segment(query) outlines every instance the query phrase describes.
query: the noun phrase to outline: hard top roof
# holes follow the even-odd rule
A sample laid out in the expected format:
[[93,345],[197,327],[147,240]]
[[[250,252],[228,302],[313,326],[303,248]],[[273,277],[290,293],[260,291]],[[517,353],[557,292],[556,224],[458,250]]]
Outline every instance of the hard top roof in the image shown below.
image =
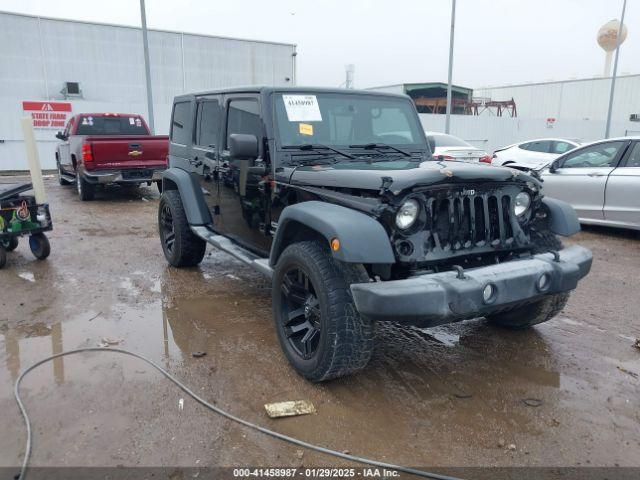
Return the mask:
[[367,90],[357,90],[338,88],[291,86],[283,86],[279,87],[273,86],[241,86],[237,87],[233,87],[193,93],[176,96],[173,102],[185,101],[200,97],[219,94],[253,93],[260,94],[267,94],[275,92],[282,93],[325,93],[348,94],[356,94],[385,97],[394,97],[408,99],[408,95],[392,93]]

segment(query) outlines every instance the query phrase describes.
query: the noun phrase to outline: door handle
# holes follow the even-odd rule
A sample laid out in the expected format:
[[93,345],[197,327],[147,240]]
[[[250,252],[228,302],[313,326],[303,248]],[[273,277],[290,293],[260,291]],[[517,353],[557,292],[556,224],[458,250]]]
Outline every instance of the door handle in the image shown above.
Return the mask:
[[589,175],[587,176],[594,177],[600,177],[606,175],[600,172],[591,172],[587,174]]

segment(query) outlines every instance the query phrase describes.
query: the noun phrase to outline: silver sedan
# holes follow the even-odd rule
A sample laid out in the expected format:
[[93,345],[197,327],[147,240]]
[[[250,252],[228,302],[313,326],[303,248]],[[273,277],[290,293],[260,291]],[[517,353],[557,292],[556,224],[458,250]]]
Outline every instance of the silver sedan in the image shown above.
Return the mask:
[[559,157],[541,172],[544,194],[570,203],[576,211],[581,223],[603,225],[640,230],[640,137],[622,137],[594,142],[575,149]]

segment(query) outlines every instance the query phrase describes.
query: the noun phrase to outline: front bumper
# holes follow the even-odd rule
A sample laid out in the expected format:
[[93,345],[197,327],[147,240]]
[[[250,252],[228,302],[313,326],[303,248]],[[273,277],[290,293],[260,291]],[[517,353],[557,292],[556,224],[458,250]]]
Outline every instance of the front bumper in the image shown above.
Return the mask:
[[[557,262],[552,253],[539,254],[532,257],[464,271],[464,278],[459,278],[458,273],[453,271],[425,275],[399,280],[353,284],[351,288],[356,306],[361,315],[377,321],[395,321],[422,326],[432,326],[485,315],[535,301],[546,295],[564,292],[575,289],[579,280],[588,274],[592,263],[592,253],[579,245],[560,250]],[[493,286],[494,293],[488,301],[484,301],[483,292],[488,284]],[[546,273],[548,282],[544,289],[538,288],[538,280]]]
[[162,180],[162,172],[166,169],[163,167],[154,167],[150,168],[141,168],[116,170],[90,171],[84,170],[83,175],[86,181],[93,184],[126,183],[141,183]]

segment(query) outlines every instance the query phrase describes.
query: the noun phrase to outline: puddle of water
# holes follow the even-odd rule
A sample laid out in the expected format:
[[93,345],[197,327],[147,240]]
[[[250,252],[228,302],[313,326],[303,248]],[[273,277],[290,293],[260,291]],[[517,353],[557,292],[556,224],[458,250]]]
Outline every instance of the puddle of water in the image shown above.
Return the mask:
[[460,335],[451,331],[445,327],[436,327],[428,329],[419,329],[434,338],[444,345],[448,347],[454,347],[459,344],[460,339]]

